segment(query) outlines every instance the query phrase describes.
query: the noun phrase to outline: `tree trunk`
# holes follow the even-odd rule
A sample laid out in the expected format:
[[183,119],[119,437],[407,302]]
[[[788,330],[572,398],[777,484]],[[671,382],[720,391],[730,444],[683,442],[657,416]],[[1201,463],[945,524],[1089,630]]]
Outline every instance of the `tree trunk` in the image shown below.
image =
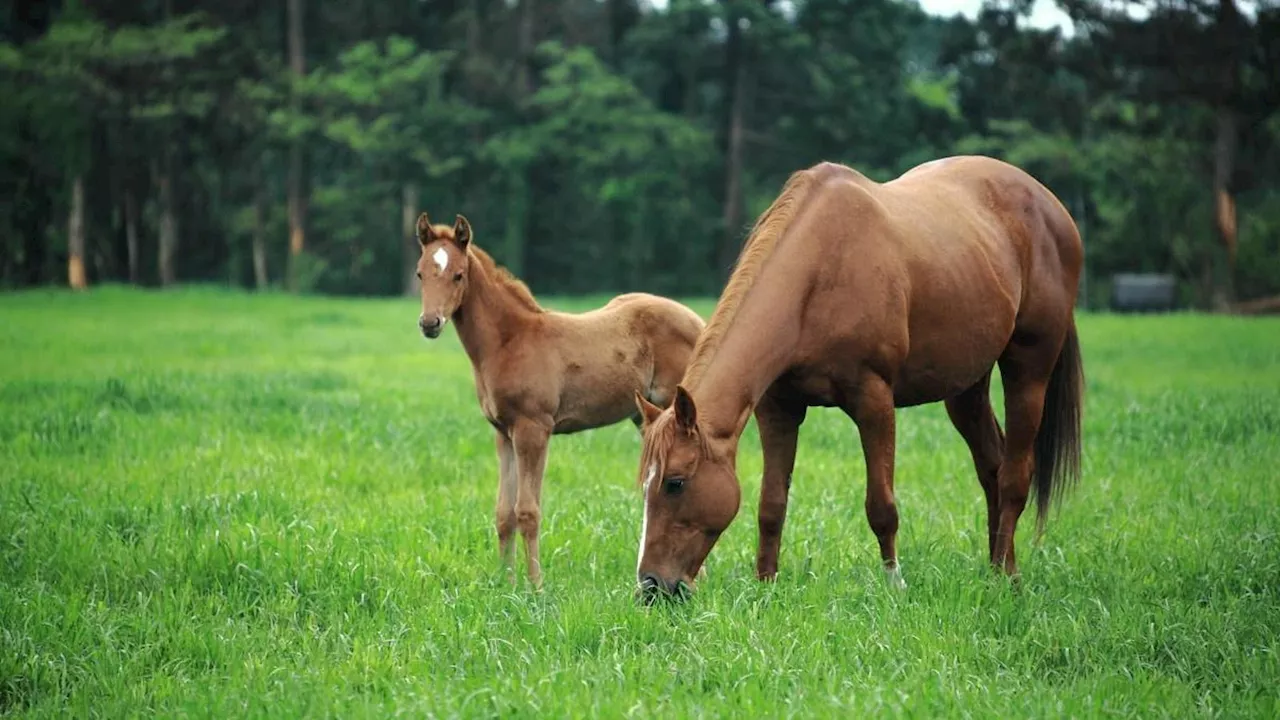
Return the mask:
[[484,0],[470,0],[466,17],[466,27],[465,32],[467,53],[468,57],[464,58],[464,62],[473,62],[478,58],[481,51],[481,42],[484,19]]
[[646,273],[651,257],[652,236],[648,231],[646,220],[649,215],[647,189],[643,189],[636,195],[632,219],[629,267],[630,290],[639,290],[645,286]]
[[86,246],[84,222],[84,178],[82,174],[74,177],[72,185],[72,195],[68,218],[68,281],[71,288],[79,290],[87,287],[84,259]]
[[129,185],[124,192],[124,206],[126,245],[129,283],[137,285],[140,281],[140,259],[138,233],[138,211],[136,198],[133,187]]
[[[510,271],[518,276],[524,273],[525,246],[529,212],[531,207],[531,169],[527,167],[513,168],[509,182],[507,224],[502,261]],[[536,43],[535,34],[535,0],[520,0],[516,55],[517,59],[516,85],[514,91],[517,105],[523,113],[525,104],[534,91],[534,83],[531,71],[533,51]]]
[[[1240,14],[1234,0],[1220,0],[1217,24],[1217,48],[1221,59],[1219,89],[1216,113],[1216,137],[1214,151],[1213,199],[1216,234],[1225,254],[1225,266],[1211,276],[1214,277],[1211,304],[1217,309],[1223,309],[1233,302],[1233,281],[1237,241],[1237,221],[1232,186],[1235,171],[1239,131],[1239,120],[1236,108],[1239,90],[1241,31]],[[1222,255],[1211,252],[1210,258]]]
[[525,238],[530,206],[530,191],[528,176],[531,171],[527,168],[516,168],[511,172],[507,203],[507,223],[502,262],[514,275],[522,276],[524,272],[525,248]]
[[740,246],[740,227],[743,221],[742,191],[741,187],[746,75],[742,18],[735,13],[729,17],[726,47],[726,75],[725,79],[727,106],[723,209],[722,220],[723,237],[717,259],[717,267],[724,278],[730,273]]
[[1214,158],[1214,190],[1216,210],[1216,227],[1220,241],[1227,251],[1229,263],[1233,268],[1236,251],[1237,231],[1237,223],[1234,199],[1231,192],[1231,185],[1235,170],[1239,131],[1238,116],[1231,107],[1220,107],[1217,114],[1217,133]]
[[[290,291],[298,291],[300,257],[305,249],[305,232],[308,206],[306,174],[307,166],[304,147],[301,139],[294,139],[290,147],[287,197],[289,227],[289,249],[286,285]],[[290,68],[295,81],[300,80],[306,73],[305,62],[303,20],[303,0],[287,0],[288,46]],[[293,106],[296,112],[300,105],[299,99],[294,92]]]
[[531,72],[532,57],[535,44],[535,0],[520,0],[520,13],[518,29],[516,54],[517,58],[517,97],[522,101],[528,98],[533,92],[533,80]]
[[255,286],[258,291],[265,291],[268,287],[269,281],[266,252],[266,207],[267,201],[263,179],[259,177],[254,195],[254,223],[252,239],[252,258],[255,282]]
[[622,58],[621,48],[623,37],[625,33],[625,16],[623,4],[624,0],[606,0],[606,6],[609,28],[609,61],[611,68],[617,71],[621,66]]
[[420,245],[417,237],[416,226],[416,221],[418,210],[418,187],[412,183],[405,183],[402,188],[402,241],[404,274],[403,285],[403,291],[406,296],[416,296],[420,291],[416,273],[417,262],[420,255]]
[[158,245],[158,267],[161,286],[169,286],[176,282],[175,262],[177,246],[177,225],[173,194],[171,164],[167,151],[159,165],[157,183],[159,192],[160,218]]
[[[483,106],[488,102],[485,96],[486,77],[484,71],[485,65],[483,39],[483,31],[485,20],[485,0],[470,0],[466,17],[466,38],[465,53],[462,60],[463,76],[463,95],[477,106]],[[484,143],[483,127],[482,123],[470,123],[471,140],[478,147]]]

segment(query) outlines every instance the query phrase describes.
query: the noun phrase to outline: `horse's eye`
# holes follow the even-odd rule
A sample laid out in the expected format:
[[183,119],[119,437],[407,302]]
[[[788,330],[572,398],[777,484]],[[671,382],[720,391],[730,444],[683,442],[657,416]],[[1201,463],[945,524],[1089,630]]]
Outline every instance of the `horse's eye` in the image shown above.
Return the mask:
[[685,484],[685,478],[677,476],[673,476],[664,480],[664,491],[669,495],[678,495],[683,492]]
[[415,272],[417,279],[421,280],[422,279],[422,275],[420,271]]
[[463,273],[461,272],[457,272],[452,280],[456,283],[460,282],[463,278]]

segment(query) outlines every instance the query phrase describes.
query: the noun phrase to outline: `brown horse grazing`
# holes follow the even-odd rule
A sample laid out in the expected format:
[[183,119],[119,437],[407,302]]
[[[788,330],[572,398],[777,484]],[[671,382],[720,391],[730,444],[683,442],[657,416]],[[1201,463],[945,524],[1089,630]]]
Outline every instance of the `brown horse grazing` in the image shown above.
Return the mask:
[[632,394],[659,405],[668,405],[705,323],[693,310],[671,300],[641,293],[619,295],[602,308],[576,315],[545,311],[524,285],[473,244],[470,223],[458,214],[454,226],[432,225],[424,212],[416,225],[422,251],[416,270],[422,286],[421,333],[430,340],[439,336],[447,320],[452,320],[472,364],[477,394],[483,414],[494,427],[500,474],[496,519],[500,556],[508,569],[513,570],[515,529],[519,528],[525,542],[528,576],[536,587],[541,581],[538,542],[541,488],[550,436],[595,428],[630,418],[640,426]]
[[[637,576],[642,593],[650,598],[688,588],[713,545],[738,512],[740,491],[735,469],[738,440],[754,410],[764,455],[756,573],[762,581],[775,578],[799,429],[809,406],[838,406],[857,424],[867,468],[865,510],[892,586],[903,587],[895,546],[898,518],[894,496],[895,408],[944,401],[953,424],[968,444],[987,503],[990,562],[1015,576],[1014,532],[1034,480],[1040,528],[1052,498],[1078,477],[1083,375],[1073,314],[1083,249],[1073,220],[1055,196],[1022,170],[986,157],[955,157],[926,163],[885,184],[876,183],[846,167],[826,163],[795,173],[753,229],[668,410],[636,397],[644,419],[644,445],[640,467],[645,503]],[[996,363],[1004,383],[1007,436],[1001,431],[989,401],[988,385]]]

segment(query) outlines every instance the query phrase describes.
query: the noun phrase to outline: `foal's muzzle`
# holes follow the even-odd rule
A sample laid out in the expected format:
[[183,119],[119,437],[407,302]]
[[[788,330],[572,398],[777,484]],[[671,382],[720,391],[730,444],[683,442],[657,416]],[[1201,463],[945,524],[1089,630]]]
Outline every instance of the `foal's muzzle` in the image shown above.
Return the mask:
[[420,315],[418,323],[423,336],[429,339],[436,339],[441,333],[445,323],[444,319],[440,317],[436,317],[428,320],[425,315]]

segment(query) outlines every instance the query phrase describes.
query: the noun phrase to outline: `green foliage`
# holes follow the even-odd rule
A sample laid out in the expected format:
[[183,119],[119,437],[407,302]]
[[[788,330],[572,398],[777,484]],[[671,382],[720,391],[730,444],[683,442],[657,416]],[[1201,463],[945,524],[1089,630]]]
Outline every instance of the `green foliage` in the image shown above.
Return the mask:
[[358,44],[338,57],[335,69],[319,69],[302,82],[303,95],[320,109],[313,114],[321,119],[323,135],[357,154],[375,159],[386,165],[401,179],[419,178],[440,179],[461,168],[466,162],[464,139],[465,129],[484,120],[483,112],[470,106],[445,90],[445,75],[454,60],[454,53],[421,51],[410,39],[393,36],[383,44],[368,42]]
[[[802,430],[778,582],[766,586],[753,579],[760,459],[758,433],[749,425],[739,456],[744,506],[708,560],[708,576],[687,606],[642,608],[632,596],[641,505],[634,485],[639,439],[630,423],[553,439],[543,494],[544,592],[509,585],[499,572],[492,513],[497,473],[491,430],[477,408],[470,366],[452,331],[429,344],[415,331],[416,302],[401,300],[342,300],[190,290],[155,295],[109,287],[78,296],[40,291],[1,296],[0,433],[0,704],[16,717],[119,716],[760,717],[795,716],[954,717],[1275,717],[1280,658],[1280,561],[1274,549],[1280,523],[1280,323],[1189,315],[1155,318],[1079,317],[1088,385],[1083,482],[1052,519],[1039,546],[1025,517],[1018,542],[1024,582],[1018,592],[985,568],[985,510],[967,449],[938,404],[899,413],[896,492],[902,517],[899,548],[909,589],[899,597],[886,589],[863,509],[863,469],[854,429],[842,412],[814,408]],[[552,307],[582,311],[597,302],[546,300]]]
[[[1223,252],[1214,232],[1213,161],[1220,109],[1230,106],[1240,125],[1231,184],[1239,214],[1241,263],[1229,279],[1243,297],[1280,293],[1280,279],[1263,258],[1280,229],[1268,204],[1280,179],[1280,131],[1272,119],[1280,105],[1280,6],[1259,2],[1224,43],[1218,3],[1135,3],[1153,12],[1131,17],[1098,0],[1058,0],[1079,23],[1074,34],[1028,27],[1026,0],[987,2],[974,19],[933,17],[904,0],[778,2],[671,0],[660,7],[631,0],[538,1],[527,24],[521,2],[313,4],[303,1],[306,73],[296,77],[286,62],[286,14],[278,6],[196,3],[192,14],[168,16],[162,4],[66,4],[13,29],[0,43],[0,154],[7,162],[0,186],[15,201],[0,210],[0,283],[30,284],[60,275],[70,179],[86,178],[92,281],[123,278],[127,197],[136,200],[143,257],[152,257],[159,214],[154,169],[171,160],[183,239],[179,276],[188,280],[245,282],[254,198],[265,197],[271,273],[285,267],[287,149],[306,147],[307,242],[320,292],[398,293],[404,281],[403,198],[440,217],[467,213],[482,243],[538,289],[562,292],[716,292],[723,278],[724,233],[742,235],[792,172],[822,160],[845,162],[882,181],[926,160],[960,152],[990,153],[1026,168],[1059,194],[1085,230],[1090,294],[1096,302],[1112,272],[1146,270],[1177,273],[1188,297],[1204,302],[1204,277],[1218,274]],[[725,228],[730,117],[736,111],[742,133],[738,183],[746,208],[741,228]],[[1238,83],[1228,93],[1220,65],[1223,57],[1239,59]],[[745,77],[737,110],[732,80]]]
[[[635,85],[607,69],[588,48],[565,48],[556,43],[546,43],[538,51],[544,67],[541,86],[528,102],[526,123],[497,135],[485,146],[485,155],[498,167],[511,170],[535,166],[558,168],[560,191],[550,202],[538,204],[538,224],[558,239],[548,250],[559,256],[543,276],[543,283],[569,293],[599,289],[601,270],[616,283],[672,292],[701,285],[699,277],[661,259],[688,257],[686,246],[701,239],[709,220],[698,215],[711,204],[697,205],[699,180],[708,174],[715,154],[710,133],[686,119],[657,110]],[[597,240],[579,245],[577,257],[563,252],[562,239],[594,236]]]

